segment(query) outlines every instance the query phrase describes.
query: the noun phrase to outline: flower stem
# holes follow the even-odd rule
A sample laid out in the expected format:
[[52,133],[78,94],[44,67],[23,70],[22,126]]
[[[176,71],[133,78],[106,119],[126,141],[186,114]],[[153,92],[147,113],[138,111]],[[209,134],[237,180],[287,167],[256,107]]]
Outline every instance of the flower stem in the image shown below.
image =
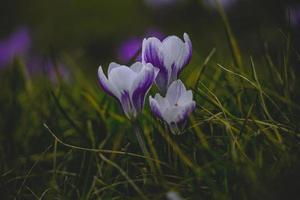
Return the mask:
[[[149,165],[151,170],[154,174],[155,175],[154,178],[155,176],[156,178],[157,173],[154,166],[153,162],[151,161],[151,157],[146,145],[142,136],[141,133],[139,126],[137,122],[135,122],[134,125],[134,130],[137,140],[142,151],[145,157],[147,157],[147,161]],[[154,181],[158,181],[157,180],[155,177],[156,180]]]

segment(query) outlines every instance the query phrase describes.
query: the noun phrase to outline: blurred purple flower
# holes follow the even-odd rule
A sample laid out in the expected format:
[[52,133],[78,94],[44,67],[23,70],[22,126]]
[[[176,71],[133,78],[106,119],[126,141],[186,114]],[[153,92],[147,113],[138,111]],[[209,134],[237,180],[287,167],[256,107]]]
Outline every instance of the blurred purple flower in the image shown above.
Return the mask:
[[20,56],[25,55],[28,51],[30,47],[31,43],[31,38],[29,32],[29,30],[25,27],[20,27],[8,37],[7,38],[0,41],[0,67],[7,65],[12,61],[15,56]]
[[41,57],[35,56],[33,56],[28,60],[27,65],[27,69],[30,75],[39,75],[44,74],[48,77],[51,82],[56,83],[58,82],[58,76],[59,76],[63,79],[61,80],[68,81],[70,78],[70,73],[69,71],[63,63],[59,62],[56,63],[54,62],[50,59],[42,59]]
[[[133,58],[139,55],[137,55],[141,47],[142,40],[141,38],[133,37],[135,38],[131,38],[126,41],[125,41],[121,44],[119,49],[118,52],[118,56],[121,61],[127,63]],[[136,59],[139,60],[139,58]]]
[[156,77],[158,70],[151,65],[153,64],[144,64],[140,62],[135,63],[129,67],[124,65],[120,65],[114,62],[109,65],[107,77],[104,73],[101,66],[100,66],[98,70],[99,82],[104,91],[110,95],[116,98],[120,103],[126,116],[130,119],[134,119],[137,117],[138,113],[142,111],[144,104],[145,97],[147,93],[152,85]]
[[[123,63],[127,63],[131,60],[136,57],[135,61],[141,61],[141,56],[140,52],[142,45],[143,39],[140,37],[133,37],[123,42],[117,50],[117,56],[120,60]],[[156,29],[152,28],[148,30],[145,36],[148,37],[156,37],[162,39],[166,36],[161,32]]]
[[296,27],[300,26],[300,6],[296,6],[292,7],[291,6],[286,9],[286,15],[288,22],[294,27]]
[[169,36],[162,41],[157,38],[153,37],[148,38],[143,40],[142,54],[142,58],[143,62],[147,63],[151,63],[152,65],[160,70],[155,82],[157,86],[162,93],[165,93],[168,88],[173,81],[177,80],[179,75],[181,71],[189,62],[191,58],[192,54],[192,44],[188,34],[184,33],[183,37],[184,41],[179,38],[180,37],[174,36]]
[[66,81],[70,80],[70,73],[65,66],[61,63],[54,64],[54,63],[50,61],[46,65],[46,74],[47,74],[49,78],[52,83],[57,83],[58,81],[58,77],[59,75],[62,80]]
[[163,97],[157,93],[153,99],[151,95],[149,98],[150,106],[151,110],[155,116],[163,120],[169,125],[170,129],[173,134],[180,134],[179,126],[183,124],[187,119],[190,113],[195,109],[196,105],[195,101],[193,99],[193,95],[191,90],[187,90],[181,80],[177,80],[172,83],[168,89],[165,97]]

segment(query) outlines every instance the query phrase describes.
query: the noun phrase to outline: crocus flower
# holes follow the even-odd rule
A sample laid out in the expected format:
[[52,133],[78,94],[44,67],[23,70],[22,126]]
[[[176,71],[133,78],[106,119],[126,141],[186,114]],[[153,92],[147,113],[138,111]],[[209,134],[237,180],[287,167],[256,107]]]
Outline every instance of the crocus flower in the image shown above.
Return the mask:
[[31,40],[28,29],[24,27],[21,27],[7,38],[1,41],[0,42],[0,67],[2,67],[8,64],[12,61],[15,56],[18,56],[26,54],[29,49],[31,44]]
[[138,113],[142,111],[144,104],[145,97],[147,93],[152,85],[157,75],[158,70],[151,65],[153,64],[144,64],[140,62],[137,62],[130,66],[130,67],[112,62],[108,68],[108,73],[106,78],[101,65],[98,70],[99,81],[101,86],[105,92],[116,98],[120,103],[126,116],[130,119],[134,119],[137,117]]
[[151,37],[147,39],[144,39],[142,49],[142,56],[143,62],[147,63],[151,63],[152,65],[160,70],[155,82],[161,92],[165,93],[170,84],[175,80],[177,80],[180,73],[184,66],[188,64],[191,58],[192,54],[192,44],[188,34],[184,33],[183,38],[184,36],[184,42],[176,36],[170,36],[161,41],[155,37]]
[[293,27],[299,27],[300,25],[300,6],[292,6],[294,7],[289,7],[286,9],[286,13],[287,19],[289,22]]
[[150,104],[151,109],[155,116],[161,119],[167,123],[171,129],[171,130],[175,135],[179,132],[177,130],[179,125],[183,124],[186,120],[188,116],[195,108],[196,104],[193,100],[193,95],[191,90],[187,91],[184,85],[181,80],[177,80],[172,83],[168,89],[165,97],[163,97],[157,93],[153,99],[151,95],[149,98]]

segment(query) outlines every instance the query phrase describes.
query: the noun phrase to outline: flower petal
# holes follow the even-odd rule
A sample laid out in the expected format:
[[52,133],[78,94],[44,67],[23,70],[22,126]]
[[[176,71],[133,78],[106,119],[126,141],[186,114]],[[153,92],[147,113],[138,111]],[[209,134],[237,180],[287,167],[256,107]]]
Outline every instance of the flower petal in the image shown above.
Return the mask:
[[157,71],[158,70],[151,65],[153,64],[148,63],[141,71],[138,75],[134,81],[131,89],[132,95],[132,101],[135,108],[137,112],[140,112],[142,110],[144,103],[146,93],[148,92],[156,77]]
[[172,83],[169,87],[167,91],[166,97],[168,101],[169,101],[171,105],[175,105],[178,104],[178,101],[180,97],[186,90],[185,86],[184,85],[181,80],[177,80],[173,82]]
[[192,44],[190,39],[187,33],[184,33],[183,37],[184,37],[185,44],[187,52],[186,56],[185,57],[184,64],[182,65],[186,65],[190,62],[192,55]]
[[154,37],[150,37],[152,38],[145,39],[143,40],[142,49],[142,56],[143,62],[148,63],[150,63],[155,67],[159,68],[164,67],[161,53],[160,52],[160,46],[162,45],[161,41]]
[[149,102],[151,110],[155,116],[161,119],[163,119],[160,106],[158,102],[157,102],[155,98],[152,98],[152,96],[149,97]]
[[162,44],[161,41],[156,38],[152,37],[151,38],[145,39],[144,39],[143,43],[142,54],[143,62],[148,63],[150,63],[155,67],[159,69],[159,72],[156,78],[155,84],[156,83],[160,91],[165,92],[167,88],[169,74],[168,76],[168,71],[163,62],[163,56],[161,52],[161,48]]
[[163,112],[167,109],[166,108],[171,106],[168,100],[166,99],[168,98],[164,98],[159,94],[157,93],[154,97],[160,108],[161,112]]
[[122,66],[112,68],[109,74],[108,75],[108,79],[111,84],[113,84],[117,91],[119,95],[119,98],[123,91],[130,91],[132,84],[135,79],[137,75],[137,74],[128,67],[126,66],[124,66],[120,65]]
[[187,105],[183,107],[182,112],[180,115],[179,117],[178,115],[177,122],[175,123],[179,124],[185,121],[188,117],[194,110],[196,108],[196,104],[195,101],[193,101]]
[[108,71],[108,77],[112,69],[116,68],[121,66],[121,65],[114,62],[112,62],[109,64]]
[[130,68],[132,70],[137,73],[138,73],[142,70],[144,66],[143,63],[139,62],[135,62],[137,63],[132,64]]
[[120,98],[120,102],[123,110],[125,114],[129,119],[136,117],[136,113],[134,109],[133,108],[129,93],[128,91],[123,91],[121,94]]
[[119,95],[116,89],[113,85],[111,85],[109,81],[106,77],[103,71],[102,66],[99,66],[98,71],[99,82],[104,91],[110,95],[116,97],[117,99]]
[[178,124],[178,125],[184,122],[188,117],[191,112],[195,109],[195,105],[196,105],[194,101],[191,102],[191,103],[185,106],[172,106],[167,108],[162,114],[164,120],[170,125],[173,123]]
[[174,106],[170,106],[172,107],[167,107],[165,111],[162,114],[163,118],[168,124],[175,123],[180,120],[180,116],[182,115],[183,111],[182,112],[182,107]]
[[177,105],[183,106],[193,101],[193,95],[191,90],[187,90],[189,91],[184,92],[179,98],[177,102],[179,104]]
[[187,53],[185,44],[181,39],[176,36],[168,36],[162,43],[162,49],[164,61],[164,65],[168,68],[170,69],[173,63],[174,65],[175,63],[176,67],[181,68],[184,62],[185,54]]
[[183,37],[184,37],[185,42],[184,42],[179,38],[176,36],[170,36],[165,39],[162,43],[163,43],[161,50],[163,52],[163,56],[164,64],[168,71],[169,76],[168,79],[168,84],[172,83],[172,82],[178,78],[179,74],[185,65],[190,61],[192,53],[192,45],[188,35],[185,33]]

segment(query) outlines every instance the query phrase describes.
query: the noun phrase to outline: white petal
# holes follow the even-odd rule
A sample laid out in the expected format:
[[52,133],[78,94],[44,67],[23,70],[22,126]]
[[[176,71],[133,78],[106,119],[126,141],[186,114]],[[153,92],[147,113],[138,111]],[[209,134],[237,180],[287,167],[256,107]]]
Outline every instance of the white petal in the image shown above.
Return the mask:
[[167,99],[170,103],[172,105],[178,104],[178,101],[181,96],[186,90],[185,86],[184,85],[181,80],[177,80],[173,82],[169,87],[167,91],[166,97]]
[[169,124],[173,123],[177,123],[178,120],[179,122],[179,118],[180,116],[183,112],[183,108],[178,106],[170,106],[172,107],[167,107],[167,108],[162,114],[164,120]]
[[184,33],[183,37],[184,37],[185,44],[186,48],[186,52],[187,52],[184,59],[184,64],[182,65],[184,65],[188,64],[192,56],[192,44],[190,38],[187,33]]
[[135,62],[137,63],[132,64],[130,68],[132,70],[137,73],[138,73],[143,69],[144,65],[140,62]]
[[179,97],[178,101],[178,105],[183,106],[188,104],[192,102],[193,100],[193,95],[191,90],[185,92],[184,91],[180,97]]
[[108,77],[112,69],[116,68],[121,66],[121,65],[114,62],[113,62],[109,64],[108,71]]
[[169,107],[170,107],[170,104],[168,100],[166,99],[168,98],[164,98],[159,94],[157,93],[154,98],[157,102],[159,106],[162,113]]
[[[137,73],[136,73],[126,66],[120,66],[112,69],[109,74],[108,77],[109,82],[115,87],[119,94],[120,94],[124,91],[130,91],[131,87],[133,82],[137,76]],[[120,97],[119,95],[118,97]]]
[[179,70],[182,68],[185,60],[186,56],[188,53],[185,43],[179,38],[176,36],[168,36],[163,42],[162,49],[164,61],[164,65],[170,70],[173,64],[175,64],[176,69]]

